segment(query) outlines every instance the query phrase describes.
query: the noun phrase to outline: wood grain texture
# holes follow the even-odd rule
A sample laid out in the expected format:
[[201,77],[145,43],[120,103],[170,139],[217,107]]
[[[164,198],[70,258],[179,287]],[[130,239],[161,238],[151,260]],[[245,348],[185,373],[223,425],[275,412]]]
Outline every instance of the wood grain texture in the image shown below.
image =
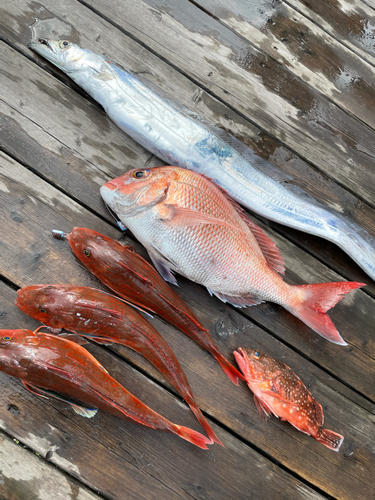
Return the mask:
[[[286,467],[320,488],[333,492],[341,491],[343,495],[354,481],[343,481],[344,469],[349,478],[354,471],[350,462],[345,459],[352,449],[356,449],[356,459],[363,460],[364,474],[359,477],[355,488],[367,495],[372,483],[368,476],[368,464],[375,460],[375,454],[368,436],[372,430],[371,412],[373,408],[321,370],[234,311],[212,298],[199,286],[182,281],[181,286],[182,297],[187,296],[194,311],[206,326],[210,328],[221,351],[232,358],[231,352],[239,346],[257,346],[267,352],[285,360],[301,377],[306,373],[306,382],[317,399],[326,408],[326,424],[344,434],[348,451],[333,457],[331,452],[312,439],[273,418],[267,425],[267,432],[252,402],[247,387],[236,388],[222,373],[214,359],[188,338],[175,331],[160,320],[154,320],[154,324],[163,335],[176,354],[190,382],[197,400],[201,407],[223,425],[275,458]],[[35,283],[71,282],[83,285],[95,286],[95,280],[76,263],[66,242],[52,240],[48,230],[51,221],[58,217],[56,199],[69,199],[50,186],[47,190],[46,183],[2,154],[2,206],[11,212],[21,199],[25,201],[21,223],[8,215],[4,216],[3,227],[7,236],[2,251],[5,262],[12,264],[8,267],[1,266],[0,273],[19,286]],[[87,226],[92,227],[88,218],[95,218],[81,207],[80,214],[74,211],[75,207],[65,203],[64,211],[60,214],[59,227],[66,231],[72,217],[79,226],[82,213]],[[311,357],[325,355],[327,359],[334,359],[337,354],[348,362],[348,352],[336,347],[330,352],[326,341],[318,348],[311,339],[311,332],[302,340],[309,346],[314,345],[316,351],[310,350]],[[123,348],[115,348],[118,353],[163,383],[162,377],[138,356]],[[359,373],[370,372],[371,366],[363,355],[351,355],[350,359]],[[27,247],[38,254],[36,262],[23,256]],[[326,484],[331,477],[340,477],[339,483]],[[295,342],[296,332],[300,335],[297,328],[288,332]],[[16,240],[20,242],[14,253],[11,242]],[[39,230],[35,229],[35,221],[39,222]],[[267,321],[273,321],[273,313]]]
[[[52,492],[54,500],[98,500],[100,497],[86,488],[80,483],[72,479],[69,475],[63,474],[57,469],[21,445],[16,443],[3,433],[0,433],[0,498],[3,500],[50,500]],[[15,413],[20,410],[14,405],[9,407],[9,411]]]
[[375,13],[370,7],[375,8],[374,0],[367,0],[367,2],[346,0],[318,0],[314,1],[304,0],[288,0],[287,3],[291,5],[335,37],[343,44],[348,47],[354,52],[375,66],[375,40],[374,36],[375,22]]
[[242,36],[259,49],[274,59],[307,84],[373,128],[375,127],[375,114],[373,110],[375,103],[375,70],[373,66],[362,59],[300,13],[283,2],[243,2],[239,0],[198,0],[197,5]]

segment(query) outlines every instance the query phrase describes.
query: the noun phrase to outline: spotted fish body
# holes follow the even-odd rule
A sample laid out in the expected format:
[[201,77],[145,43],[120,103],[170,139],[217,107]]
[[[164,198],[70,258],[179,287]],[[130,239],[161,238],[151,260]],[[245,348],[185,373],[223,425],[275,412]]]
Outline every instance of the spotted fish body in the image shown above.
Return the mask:
[[337,244],[359,264],[369,276],[375,279],[375,240],[362,228],[337,212],[328,209],[303,193],[298,192],[288,183],[280,182],[262,172],[269,172],[272,167],[268,162],[254,154],[252,150],[236,139],[207,123],[200,117],[163,95],[161,90],[113,64],[104,57],[66,41],[56,41],[43,38],[30,43],[31,48],[46,58],[67,74],[90,95],[101,104],[112,120],[127,134],[168,164],[184,167],[212,178],[239,203],[267,218],[305,232],[319,236]]
[[237,363],[245,377],[248,385],[254,395],[254,400],[260,414],[266,418],[272,414],[281,419],[289,422],[300,431],[310,435],[329,448],[338,451],[344,438],[338,434],[323,428],[324,419],[322,407],[314,398],[300,379],[286,364],[258,351],[240,347],[234,353]]
[[[110,375],[105,369],[87,350],[73,342],[53,335],[25,330],[0,330],[0,370],[12,376],[20,378],[27,389],[34,394],[44,397],[53,397],[70,403],[75,411],[83,416],[92,417],[100,409],[120,418],[130,420],[154,429],[170,432],[204,449],[211,443],[210,439],[191,429],[172,423],[148,407],[128,391]],[[89,406],[89,409],[83,407],[82,403]]]

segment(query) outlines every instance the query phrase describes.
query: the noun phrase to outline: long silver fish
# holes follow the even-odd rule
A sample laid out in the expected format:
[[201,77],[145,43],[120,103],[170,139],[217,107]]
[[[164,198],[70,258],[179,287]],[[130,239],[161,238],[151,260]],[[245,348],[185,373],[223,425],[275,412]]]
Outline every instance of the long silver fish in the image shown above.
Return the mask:
[[143,146],[168,164],[187,168],[211,178],[228,192],[235,200],[249,209],[267,218],[299,230],[322,237],[337,244],[375,281],[375,240],[361,227],[338,213],[322,205],[302,191],[276,180],[262,171],[276,170],[271,164],[254,154],[252,150],[230,135],[219,130],[183,106],[165,98],[164,93],[150,82],[145,83],[143,79],[119,68],[104,57],[64,40],[56,41],[44,38],[30,43],[30,47],[66,73],[89,94],[102,105],[108,115],[120,128]]

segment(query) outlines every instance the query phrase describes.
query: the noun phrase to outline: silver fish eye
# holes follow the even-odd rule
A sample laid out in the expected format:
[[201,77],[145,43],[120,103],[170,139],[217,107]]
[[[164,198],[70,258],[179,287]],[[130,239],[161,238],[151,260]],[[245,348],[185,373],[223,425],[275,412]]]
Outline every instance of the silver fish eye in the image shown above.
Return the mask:
[[65,49],[69,47],[70,45],[71,47],[71,42],[67,41],[68,40],[64,40],[59,42],[59,46],[61,49]]

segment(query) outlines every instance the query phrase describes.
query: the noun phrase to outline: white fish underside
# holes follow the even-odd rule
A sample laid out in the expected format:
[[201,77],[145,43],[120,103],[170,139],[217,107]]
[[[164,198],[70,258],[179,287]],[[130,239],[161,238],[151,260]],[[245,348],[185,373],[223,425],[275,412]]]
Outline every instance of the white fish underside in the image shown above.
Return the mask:
[[252,211],[277,222],[305,232],[319,236],[335,243],[356,261],[371,278],[375,279],[375,241],[363,228],[336,212],[327,208],[305,195],[295,192],[284,184],[275,180],[253,166],[267,167],[268,162],[257,156],[247,147],[228,134],[225,141],[220,137],[221,133],[188,110],[165,99],[152,90],[153,84],[145,84],[133,75],[107,62],[103,57],[81,49],[90,61],[90,67],[80,64],[80,69],[67,71],[64,67],[50,59],[103,106],[108,115],[121,129],[154,154],[170,165],[187,168],[210,177],[221,186],[238,202]]

